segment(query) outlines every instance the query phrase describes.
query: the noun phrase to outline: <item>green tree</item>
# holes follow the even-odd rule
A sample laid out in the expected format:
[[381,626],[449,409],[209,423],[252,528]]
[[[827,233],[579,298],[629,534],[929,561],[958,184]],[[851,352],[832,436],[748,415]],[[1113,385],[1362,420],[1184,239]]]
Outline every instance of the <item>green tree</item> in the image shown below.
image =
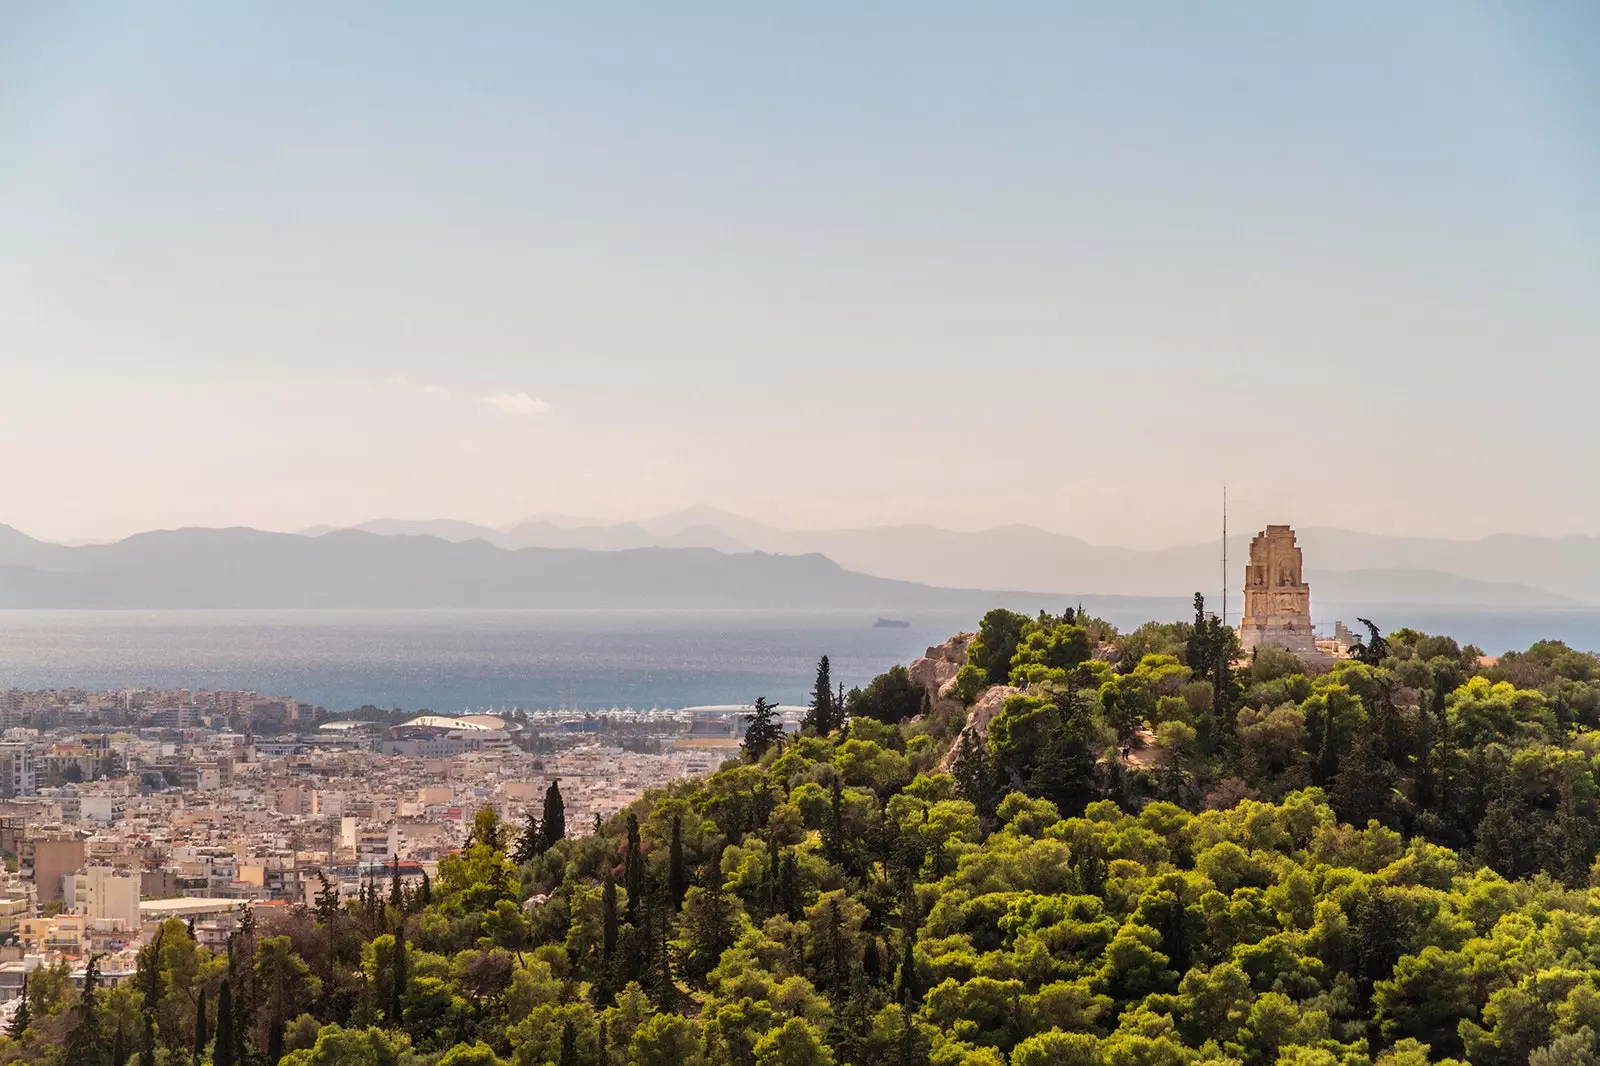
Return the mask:
[[518,867],[532,861],[543,851],[543,839],[539,819],[531,809],[525,815],[524,827],[518,835],[512,855],[512,860]]
[[545,792],[540,836],[541,850],[548,850],[566,837],[565,805],[559,786],[559,779],[553,779]]
[[775,704],[769,704],[764,697],[758,697],[753,705],[752,712],[744,717],[746,729],[742,750],[747,761],[758,762],[770,747],[782,737],[783,729],[777,718],[777,708]]
[[807,732],[825,736],[842,726],[843,709],[842,704],[836,710],[829,657],[823,654],[818,663],[812,697],[802,727]]
[[108,1050],[101,1038],[98,1022],[99,956],[92,954],[88,961],[78,1003],[72,1013],[72,1026],[67,1032],[62,1045],[64,1061],[74,1066],[97,1066],[108,1061],[107,1054]]
[[997,608],[986,613],[980,623],[977,634],[968,649],[968,662],[984,671],[989,684],[1009,684],[1011,664],[1023,635],[1024,628],[1031,621],[1026,616],[1004,609]]
[[865,688],[851,692],[847,713],[850,718],[866,718],[893,725],[922,714],[928,709],[930,702],[927,691],[913,679],[903,665],[896,665],[871,681]]
[[803,1017],[791,1017],[780,1026],[769,1031],[756,1042],[753,1049],[755,1066],[832,1066],[834,1059],[832,1052],[824,1043],[817,1029]]
[[225,977],[218,992],[216,1025],[214,1037],[213,1066],[235,1066],[234,1009],[231,980]]
[[684,896],[688,889],[688,877],[684,857],[680,816],[674,815],[672,819],[669,856],[668,887],[669,898],[674,910],[681,908]]
[[197,1062],[203,1058],[209,1042],[209,1036],[207,1022],[207,997],[204,985],[199,990],[195,1016],[194,1031],[194,1057]]

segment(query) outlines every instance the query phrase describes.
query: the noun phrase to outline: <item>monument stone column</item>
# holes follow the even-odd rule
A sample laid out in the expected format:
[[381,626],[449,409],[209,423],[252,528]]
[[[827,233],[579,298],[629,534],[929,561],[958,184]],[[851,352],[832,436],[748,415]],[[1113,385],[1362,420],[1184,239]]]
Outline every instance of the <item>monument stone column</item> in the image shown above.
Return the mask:
[[1278,647],[1308,659],[1323,658],[1316,646],[1311,620],[1309,585],[1303,580],[1301,551],[1297,545],[1294,530],[1286,525],[1270,525],[1252,540],[1245,570],[1243,615],[1238,632],[1241,646],[1247,653],[1262,645]]

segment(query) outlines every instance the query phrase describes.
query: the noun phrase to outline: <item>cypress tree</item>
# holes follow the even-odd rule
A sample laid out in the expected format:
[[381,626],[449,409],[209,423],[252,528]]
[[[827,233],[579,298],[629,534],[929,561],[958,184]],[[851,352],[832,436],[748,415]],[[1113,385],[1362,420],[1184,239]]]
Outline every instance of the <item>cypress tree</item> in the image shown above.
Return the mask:
[[788,918],[795,923],[804,920],[803,898],[798,875],[798,865],[793,852],[789,850],[783,857],[781,879],[781,894],[784,910]]
[[213,1066],[235,1066],[236,1061],[234,1056],[235,1044],[233,1029],[234,1013],[231,980],[226,977],[222,982],[218,995]]
[[765,883],[765,907],[768,915],[777,914],[780,897],[781,861],[779,846],[776,834],[768,834],[768,850]]
[[564,800],[559,788],[559,780],[554,778],[545,793],[540,835],[541,850],[547,850],[566,837]]
[[830,673],[830,663],[827,655],[823,655],[818,663],[812,699],[803,723],[802,728],[821,736],[825,736],[838,727],[835,723],[834,698]]
[[400,863],[397,853],[392,858],[391,884],[388,904],[395,912],[397,922],[403,922],[405,910],[405,899],[404,888],[400,874]]
[[675,815],[672,822],[668,878],[668,890],[670,903],[674,911],[681,909],[682,902],[688,887],[688,876],[685,868],[681,834],[681,818]]
[[903,950],[897,982],[896,998],[908,1008],[921,1000],[921,991],[917,977],[914,952],[915,942],[915,930],[907,928],[903,940]]
[[407,953],[403,921],[397,928],[394,934],[394,948],[391,986],[390,1023],[393,1028],[403,1027],[403,997],[408,982],[407,963]]
[[877,937],[874,936],[868,939],[863,955],[862,964],[862,970],[868,984],[874,988],[878,987],[881,981],[882,971],[882,961],[879,952]]
[[653,999],[658,1010],[671,1013],[677,1009],[678,991],[672,968],[670,940],[670,909],[663,900],[659,907],[653,905],[649,908],[651,917],[647,921],[651,938],[649,947],[650,957],[650,967],[648,975],[651,979]]
[[618,935],[618,919],[615,880],[609,867],[604,876],[602,898],[602,959],[609,964],[616,951]]
[[417,898],[419,907],[424,908],[431,902],[431,881],[425,869],[422,871]]
[[283,1046],[285,1031],[284,1022],[278,1018],[273,1018],[269,1024],[266,1055],[266,1060],[269,1066],[276,1066],[283,1057]]
[[632,925],[637,923],[640,900],[643,892],[644,874],[644,865],[638,820],[636,815],[630,811],[627,818],[627,842],[625,856],[625,888],[627,892],[626,913],[627,919]]
[[577,1038],[576,1029],[572,1021],[564,1022],[558,1066],[578,1066]]
[[119,1020],[118,1024],[113,1036],[111,1055],[112,1066],[126,1066],[129,1057],[124,1028]]
[[832,862],[840,862],[843,858],[843,811],[842,784],[839,774],[833,773],[830,785],[830,802],[829,811],[822,835],[825,856]]
[[105,1049],[101,1043],[98,1031],[98,1014],[99,955],[91,954],[85,972],[84,981],[78,1004],[73,1011],[75,1022],[66,1034],[62,1045],[64,1061],[75,1066],[94,1066],[105,1061]]
[[196,1009],[194,1051],[194,1058],[198,1062],[203,1058],[208,1041],[207,1022],[207,994],[203,985],[200,990]]
[[142,1020],[143,1024],[140,1048],[140,1061],[154,1063],[156,1043],[154,1012],[161,995],[160,949],[165,930],[159,929],[151,944],[138,953],[136,979],[143,996]]

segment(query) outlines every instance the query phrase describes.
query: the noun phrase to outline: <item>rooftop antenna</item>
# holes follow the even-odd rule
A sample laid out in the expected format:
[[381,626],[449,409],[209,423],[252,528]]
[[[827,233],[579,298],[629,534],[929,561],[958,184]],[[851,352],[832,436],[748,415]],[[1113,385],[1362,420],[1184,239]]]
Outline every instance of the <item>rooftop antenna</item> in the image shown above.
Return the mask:
[[1222,578],[1221,601],[1221,616],[1222,624],[1226,627],[1228,618],[1227,607],[1228,574],[1227,565],[1227,506],[1226,483],[1224,482],[1222,488],[1222,547],[1221,556]]

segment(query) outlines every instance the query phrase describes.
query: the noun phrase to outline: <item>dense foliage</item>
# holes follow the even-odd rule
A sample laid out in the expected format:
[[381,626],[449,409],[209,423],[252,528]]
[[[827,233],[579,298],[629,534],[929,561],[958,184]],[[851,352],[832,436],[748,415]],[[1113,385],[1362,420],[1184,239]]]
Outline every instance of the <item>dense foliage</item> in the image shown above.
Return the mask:
[[[59,967],[32,976],[25,1019],[0,1046],[3,1061],[161,1062],[570,1066],[983,1066],[1237,1064],[1416,1066],[1459,1059],[1481,1066],[1600,1063],[1600,896],[1590,889],[1600,757],[1600,660],[1548,642],[1491,662],[1445,638],[1402,630],[1363,642],[1362,655],[1315,674],[1290,655],[1264,650],[1247,663],[1197,601],[1195,623],[1151,625],[1121,636],[1094,618],[989,614],[949,699],[912,698],[901,670],[840,701],[821,667],[808,732],[796,738],[763,733],[720,772],[649,795],[590,836],[567,837],[557,789],[519,836],[480,811],[469,844],[424,885],[370,885],[353,904],[323,892],[316,906],[238,933],[228,953],[214,957],[173,921],[143,954],[133,983],[75,993]],[[982,736],[961,709],[997,683],[1013,686]]]

